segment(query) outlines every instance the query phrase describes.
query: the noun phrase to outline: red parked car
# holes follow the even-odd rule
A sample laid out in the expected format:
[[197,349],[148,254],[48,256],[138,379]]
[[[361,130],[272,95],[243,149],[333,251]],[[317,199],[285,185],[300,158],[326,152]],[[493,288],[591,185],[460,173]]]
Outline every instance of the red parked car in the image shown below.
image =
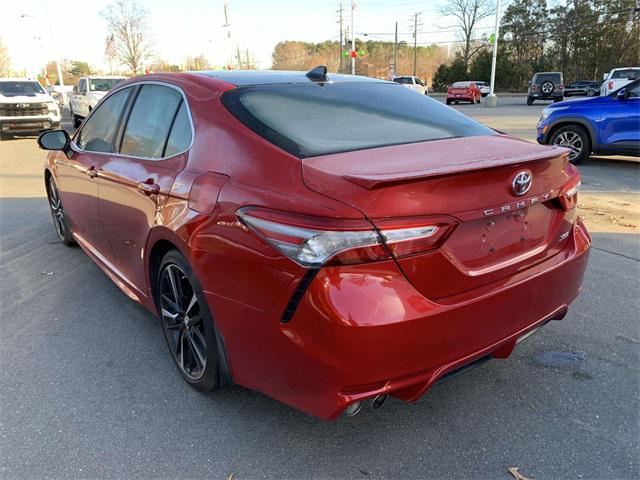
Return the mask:
[[446,105],[449,105],[453,102],[457,104],[461,101],[467,101],[473,103],[481,103],[482,92],[475,82],[471,81],[465,81],[461,82],[456,82],[447,89]]
[[507,358],[517,343],[549,321],[561,319],[579,293],[591,240],[575,209],[580,176],[563,148],[537,145],[500,134],[425,96],[419,97],[399,84],[354,76],[328,75],[320,68],[308,73],[228,71],[150,75],[122,82],[101,101],[71,139],[62,129],[41,134],[38,144],[49,151],[43,176],[57,233],[65,245],[77,243],[128,296],[161,318],[170,353],[183,379],[202,392],[233,382],[254,389],[325,420],[357,412],[362,404],[382,405],[387,394],[411,402],[421,397],[431,386],[490,358]]

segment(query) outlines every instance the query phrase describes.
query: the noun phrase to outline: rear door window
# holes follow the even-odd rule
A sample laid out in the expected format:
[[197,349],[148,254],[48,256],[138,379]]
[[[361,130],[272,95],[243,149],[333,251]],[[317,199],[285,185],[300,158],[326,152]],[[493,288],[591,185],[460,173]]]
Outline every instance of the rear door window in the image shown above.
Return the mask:
[[168,135],[182,101],[182,95],[176,90],[172,88],[153,84],[144,84],[141,88],[137,96],[126,125],[119,152],[124,155],[153,159],[162,158]]
[[282,84],[241,87],[227,92],[222,96],[223,103],[240,121],[272,143],[301,158],[340,152],[448,138],[495,134],[494,131],[427,96],[418,96],[410,90],[389,82],[337,82],[320,84],[310,83],[288,85]]
[[82,149],[87,151],[111,153],[115,151],[115,142],[118,128],[122,113],[132,89],[126,88],[115,93],[102,102],[92,113],[83,126],[76,137],[76,143]]

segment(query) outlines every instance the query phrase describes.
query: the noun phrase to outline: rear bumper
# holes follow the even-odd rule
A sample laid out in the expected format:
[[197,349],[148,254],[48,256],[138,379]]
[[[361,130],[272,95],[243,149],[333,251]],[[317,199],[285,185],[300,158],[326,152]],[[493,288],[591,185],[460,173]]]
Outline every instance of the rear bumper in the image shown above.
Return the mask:
[[551,100],[559,98],[563,98],[564,94],[565,93],[554,93],[550,95],[548,95],[541,93],[528,93],[528,96],[534,99],[545,100]]
[[445,99],[452,101],[471,101],[475,100],[473,96],[469,95],[458,96],[452,95],[448,95]]
[[[505,358],[511,353],[519,337],[552,319],[562,319],[568,306],[579,293],[588,258],[590,239],[583,225],[578,221],[564,249],[550,260],[532,268],[527,278],[502,282],[474,297],[472,293],[452,304],[439,304],[429,300],[416,291],[393,262],[335,268],[323,268],[310,284],[290,322],[280,323],[280,317],[265,318],[265,311],[251,336],[260,341],[246,340],[248,336],[235,334],[231,325],[221,325],[227,344],[232,372],[235,382],[261,391],[310,414],[327,419],[336,418],[351,403],[385,393],[409,401],[416,401],[437,381],[453,371],[487,356]],[[219,303],[220,299],[211,297],[210,301]]]

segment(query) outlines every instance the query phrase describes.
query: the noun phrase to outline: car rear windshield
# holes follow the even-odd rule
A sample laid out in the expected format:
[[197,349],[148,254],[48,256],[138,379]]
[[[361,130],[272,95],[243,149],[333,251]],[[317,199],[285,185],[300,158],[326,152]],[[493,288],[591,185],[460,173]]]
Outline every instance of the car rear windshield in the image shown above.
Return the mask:
[[458,137],[463,137],[496,134],[491,129],[426,96],[417,95],[412,91],[394,83],[372,82],[345,82],[337,83],[279,84],[242,87],[226,92],[222,97],[223,104],[243,123],[259,135],[288,152],[301,158],[356,150]]
[[534,78],[534,83],[542,84],[543,83],[547,81],[549,81],[555,83],[560,83],[561,81],[561,75],[558,73],[549,73],[547,74],[536,74]]
[[39,83],[34,81],[4,81],[0,83],[0,94],[7,96],[33,96],[36,94],[45,94],[45,91]]
[[91,91],[104,91],[104,92],[108,91],[112,88],[119,83],[123,81],[123,79],[103,79],[98,78],[94,79],[90,79],[89,86]]
[[452,88],[468,88],[471,84],[471,82],[455,82],[452,86]]
[[612,74],[612,79],[625,79],[634,80],[640,77],[640,70],[636,69],[623,69],[625,70],[620,70],[614,71],[613,76]]

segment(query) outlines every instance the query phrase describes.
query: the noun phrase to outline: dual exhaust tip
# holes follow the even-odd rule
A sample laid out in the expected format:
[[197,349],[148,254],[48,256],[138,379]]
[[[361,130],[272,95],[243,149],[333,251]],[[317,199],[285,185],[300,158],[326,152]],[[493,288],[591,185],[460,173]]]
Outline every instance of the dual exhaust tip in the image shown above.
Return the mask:
[[359,413],[362,409],[365,404],[366,404],[371,408],[375,410],[381,407],[385,402],[387,398],[387,394],[381,394],[366,400],[354,402],[346,407],[342,415],[352,417]]

